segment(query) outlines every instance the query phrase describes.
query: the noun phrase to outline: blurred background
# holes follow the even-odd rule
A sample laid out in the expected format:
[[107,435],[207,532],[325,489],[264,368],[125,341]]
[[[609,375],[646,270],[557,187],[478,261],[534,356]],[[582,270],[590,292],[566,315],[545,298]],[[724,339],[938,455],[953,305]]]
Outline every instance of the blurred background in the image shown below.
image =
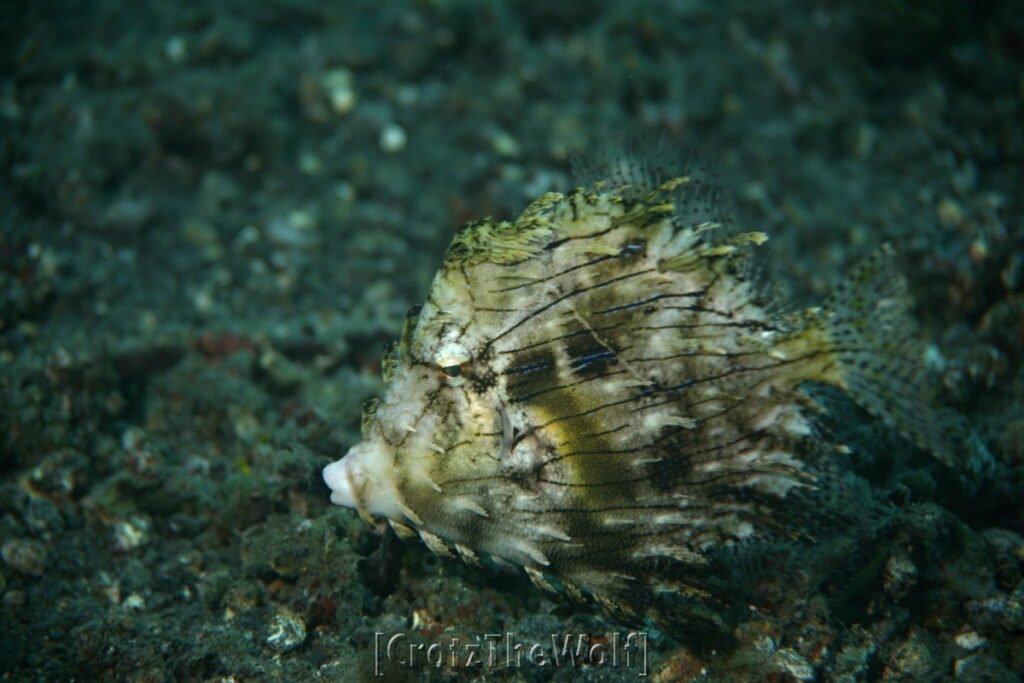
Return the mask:
[[[857,446],[848,467],[896,511],[868,535],[878,539],[861,564],[874,568],[847,598],[870,612],[834,618],[808,613],[777,625],[762,662],[730,664],[728,678],[755,680],[767,669],[780,680],[923,680],[956,672],[965,680],[1009,680],[1024,667],[1024,496],[1024,378],[1020,362],[1024,339],[1024,7],[1019,0],[939,0],[413,1],[8,1],[0,7],[0,592],[0,668],[10,680],[299,680],[371,675],[373,632],[405,629],[425,642],[488,631],[602,633],[616,626],[595,612],[554,603],[518,579],[472,571],[365,527],[350,510],[329,509],[319,470],[358,438],[360,403],[380,391],[379,349],[399,332],[404,311],[422,299],[454,228],[481,215],[512,219],[535,195],[574,187],[570,157],[611,137],[652,133],[704,162],[723,191],[723,206],[741,228],[770,234],[759,261],[782,307],[812,305],[858,261],[889,239],[908,280],[940,405],[966,422],[963,469],[952,472],[875,428],[851,406],[839,404],[829,427]],[[669,640],[652,639],[661,680],[684,679],[701,667]],[[571,680],[579,670],[527,672],[541,680]],[[467,672],[443,666],[428,672],[442,680]],[[527,673],[488,672],[514,681]]]

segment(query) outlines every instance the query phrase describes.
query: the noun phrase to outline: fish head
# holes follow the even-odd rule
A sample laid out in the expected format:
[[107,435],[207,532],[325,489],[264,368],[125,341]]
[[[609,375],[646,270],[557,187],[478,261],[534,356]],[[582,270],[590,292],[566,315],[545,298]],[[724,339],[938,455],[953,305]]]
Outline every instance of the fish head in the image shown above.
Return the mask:
[[332,490],[331,502],[357,509],[364,516],[377,516],[460,543],[479,546],[484,527],[491,523],[502,490],[521,476],[530,463],[509,458],[512,429],[497,377],[494,346],[486,338],[491,321],[475,316],[456,291],[483,285],[472,278],[467,282],[444,269],[438,274],[427,302],[410,310],[400,341],[386,350],[383,365],[386,388],[382,398],[368,400],[363,409],[362,438],[343,458],[325,467],[324,480]]

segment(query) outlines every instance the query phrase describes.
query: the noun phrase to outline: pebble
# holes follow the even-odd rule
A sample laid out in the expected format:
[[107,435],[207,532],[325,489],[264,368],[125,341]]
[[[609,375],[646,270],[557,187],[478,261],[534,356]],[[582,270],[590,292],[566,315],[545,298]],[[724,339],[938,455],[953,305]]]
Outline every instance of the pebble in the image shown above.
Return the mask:
[[321,76],[320,81],[325,96],[332,109],[336,114],[345,115],[354,109],[358,101],[358,95],[356,90],[354,76],[348,69],[338,68],[327,71]]
[[171,63],[176,64],[182,63],[187,58],[187,43],[183,37],[175,35],[169,38],[164,45],[164,54]]
[[382,128],[379,139],[380,146],[383,151],[389,153],[395,153],[400,151],[405,148],[407,140],[406,133],[402,127],[393,123],[389,123]]
[[41,543],[32,539],[14,538],[5,542],[0,550],[0,554],[7,565],[23,573],[34,576],[40,576],[44,573],[47,557],[47,548]]
[[139,612],[144,610],[146,606],[144,598],[139,593],[133,593],[123,600],[122,606],[127,610]]
[[151,524],[148,517],[142,514],[134,514],[126,519],[116,519],[112,525],[114,535],[115,545],[120,551],[128,551],[136,549],[146,543],[148,539],[148,534]]
[[292,650],[301,645],[305,640],[307,635],[306,626],[302,617],[291,609],[285,608],[279,608],[270,623],[266,640],[267,645],[275,652],[282,653]]
[[24,606],[27,601],[27,596],[25,592],[21,590],[8,590],[3,595],[2,603],[5,607],[14,608],[19,608]]
[[890,557],[886,564],[884,573],[883,584],[886,595],[896,602],[906,596],[917,583],[918,570],[911,560],[903,555]]
[[972,651],[976,650],[986,643],[986,639],[975,631],[967,631],[958,635],[955,639],[957,645],[965,650]]
[[496,130],[492,136],[491,143],[496,153],[503,157],[512,158],[520,156],[520,146],[517,140],[513,136],[506,132],[501,130]]
[[794,679],[800,681],[805,681],[814,680],[815,676],[813,667],[798,653],[791,649],[780,649],[773,654],[771,660],[773,669],[787,674]]

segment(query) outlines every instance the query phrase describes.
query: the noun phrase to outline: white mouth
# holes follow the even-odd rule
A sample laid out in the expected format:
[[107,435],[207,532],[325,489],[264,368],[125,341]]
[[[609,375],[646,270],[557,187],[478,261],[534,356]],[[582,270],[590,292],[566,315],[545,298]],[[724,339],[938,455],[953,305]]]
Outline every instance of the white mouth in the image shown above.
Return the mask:
[[378,442],[365,440],[352,447],[344,457],[326,466],[323,471],[323,480],[332,491],[331,503],[357,509],[361,515],[381,515],[391,517],[397,517],[399,496],[392,452]]
[[352,459],[347,456],[326,466],[323,471],[323,478],[328,487],[332,490],[331,499],[332,503],[353,508],[357,508],[355,490],[365,479],[365,474],[356,467],[352,467]]

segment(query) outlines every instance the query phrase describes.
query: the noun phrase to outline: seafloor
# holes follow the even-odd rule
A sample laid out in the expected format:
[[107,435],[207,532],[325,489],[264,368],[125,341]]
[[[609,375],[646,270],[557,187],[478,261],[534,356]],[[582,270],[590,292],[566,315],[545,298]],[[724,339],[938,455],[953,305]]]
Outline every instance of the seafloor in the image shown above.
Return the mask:
[[[942,410],[967,419],[957,463],[949,468],[875,425],[847,402],[831,397],[826,429],[852,448],[839,465],[876,509],[852,539],[821,539],[829,570],[810,595],[789,595],[786,610],[753,613],[734,652],[699,655],[651,630],[647,662],[653,680],[1016,681],[1024,669],[1024,172],[1024,5],[1011,0],[700,0],[613,2],[425,0],[400,2],[283,0],[10,2],[0,6],[0,216],[0,546],[0,668],[6,680],[211,681],[375,680],[375,633],[425,645],[506,632],[529,646],[566,632],[606,646],[624,629],[592,609],[554,601],[518,577],[467,568],[366,526],[349,510],[330,507],[319,469],[358,439],[360,402],[380,392],[379,354],[411,304],[420,301],[455,226],[481,215],[512,217],[537,193],[570,188],[569,154],[611,137],[652,129],[673,143],[696,149],[724,189],[737,224],[771,234],[760,261],[781,302],[804,306],[820,300],[841,274],[887,239],[897,248]],[[634,680],[641,671],[620,661],[581,665],[430,663],[423,649],[415,666],[384,662],[385,680]],[[806,587],[771,561],[747,558],[743,581]]]

